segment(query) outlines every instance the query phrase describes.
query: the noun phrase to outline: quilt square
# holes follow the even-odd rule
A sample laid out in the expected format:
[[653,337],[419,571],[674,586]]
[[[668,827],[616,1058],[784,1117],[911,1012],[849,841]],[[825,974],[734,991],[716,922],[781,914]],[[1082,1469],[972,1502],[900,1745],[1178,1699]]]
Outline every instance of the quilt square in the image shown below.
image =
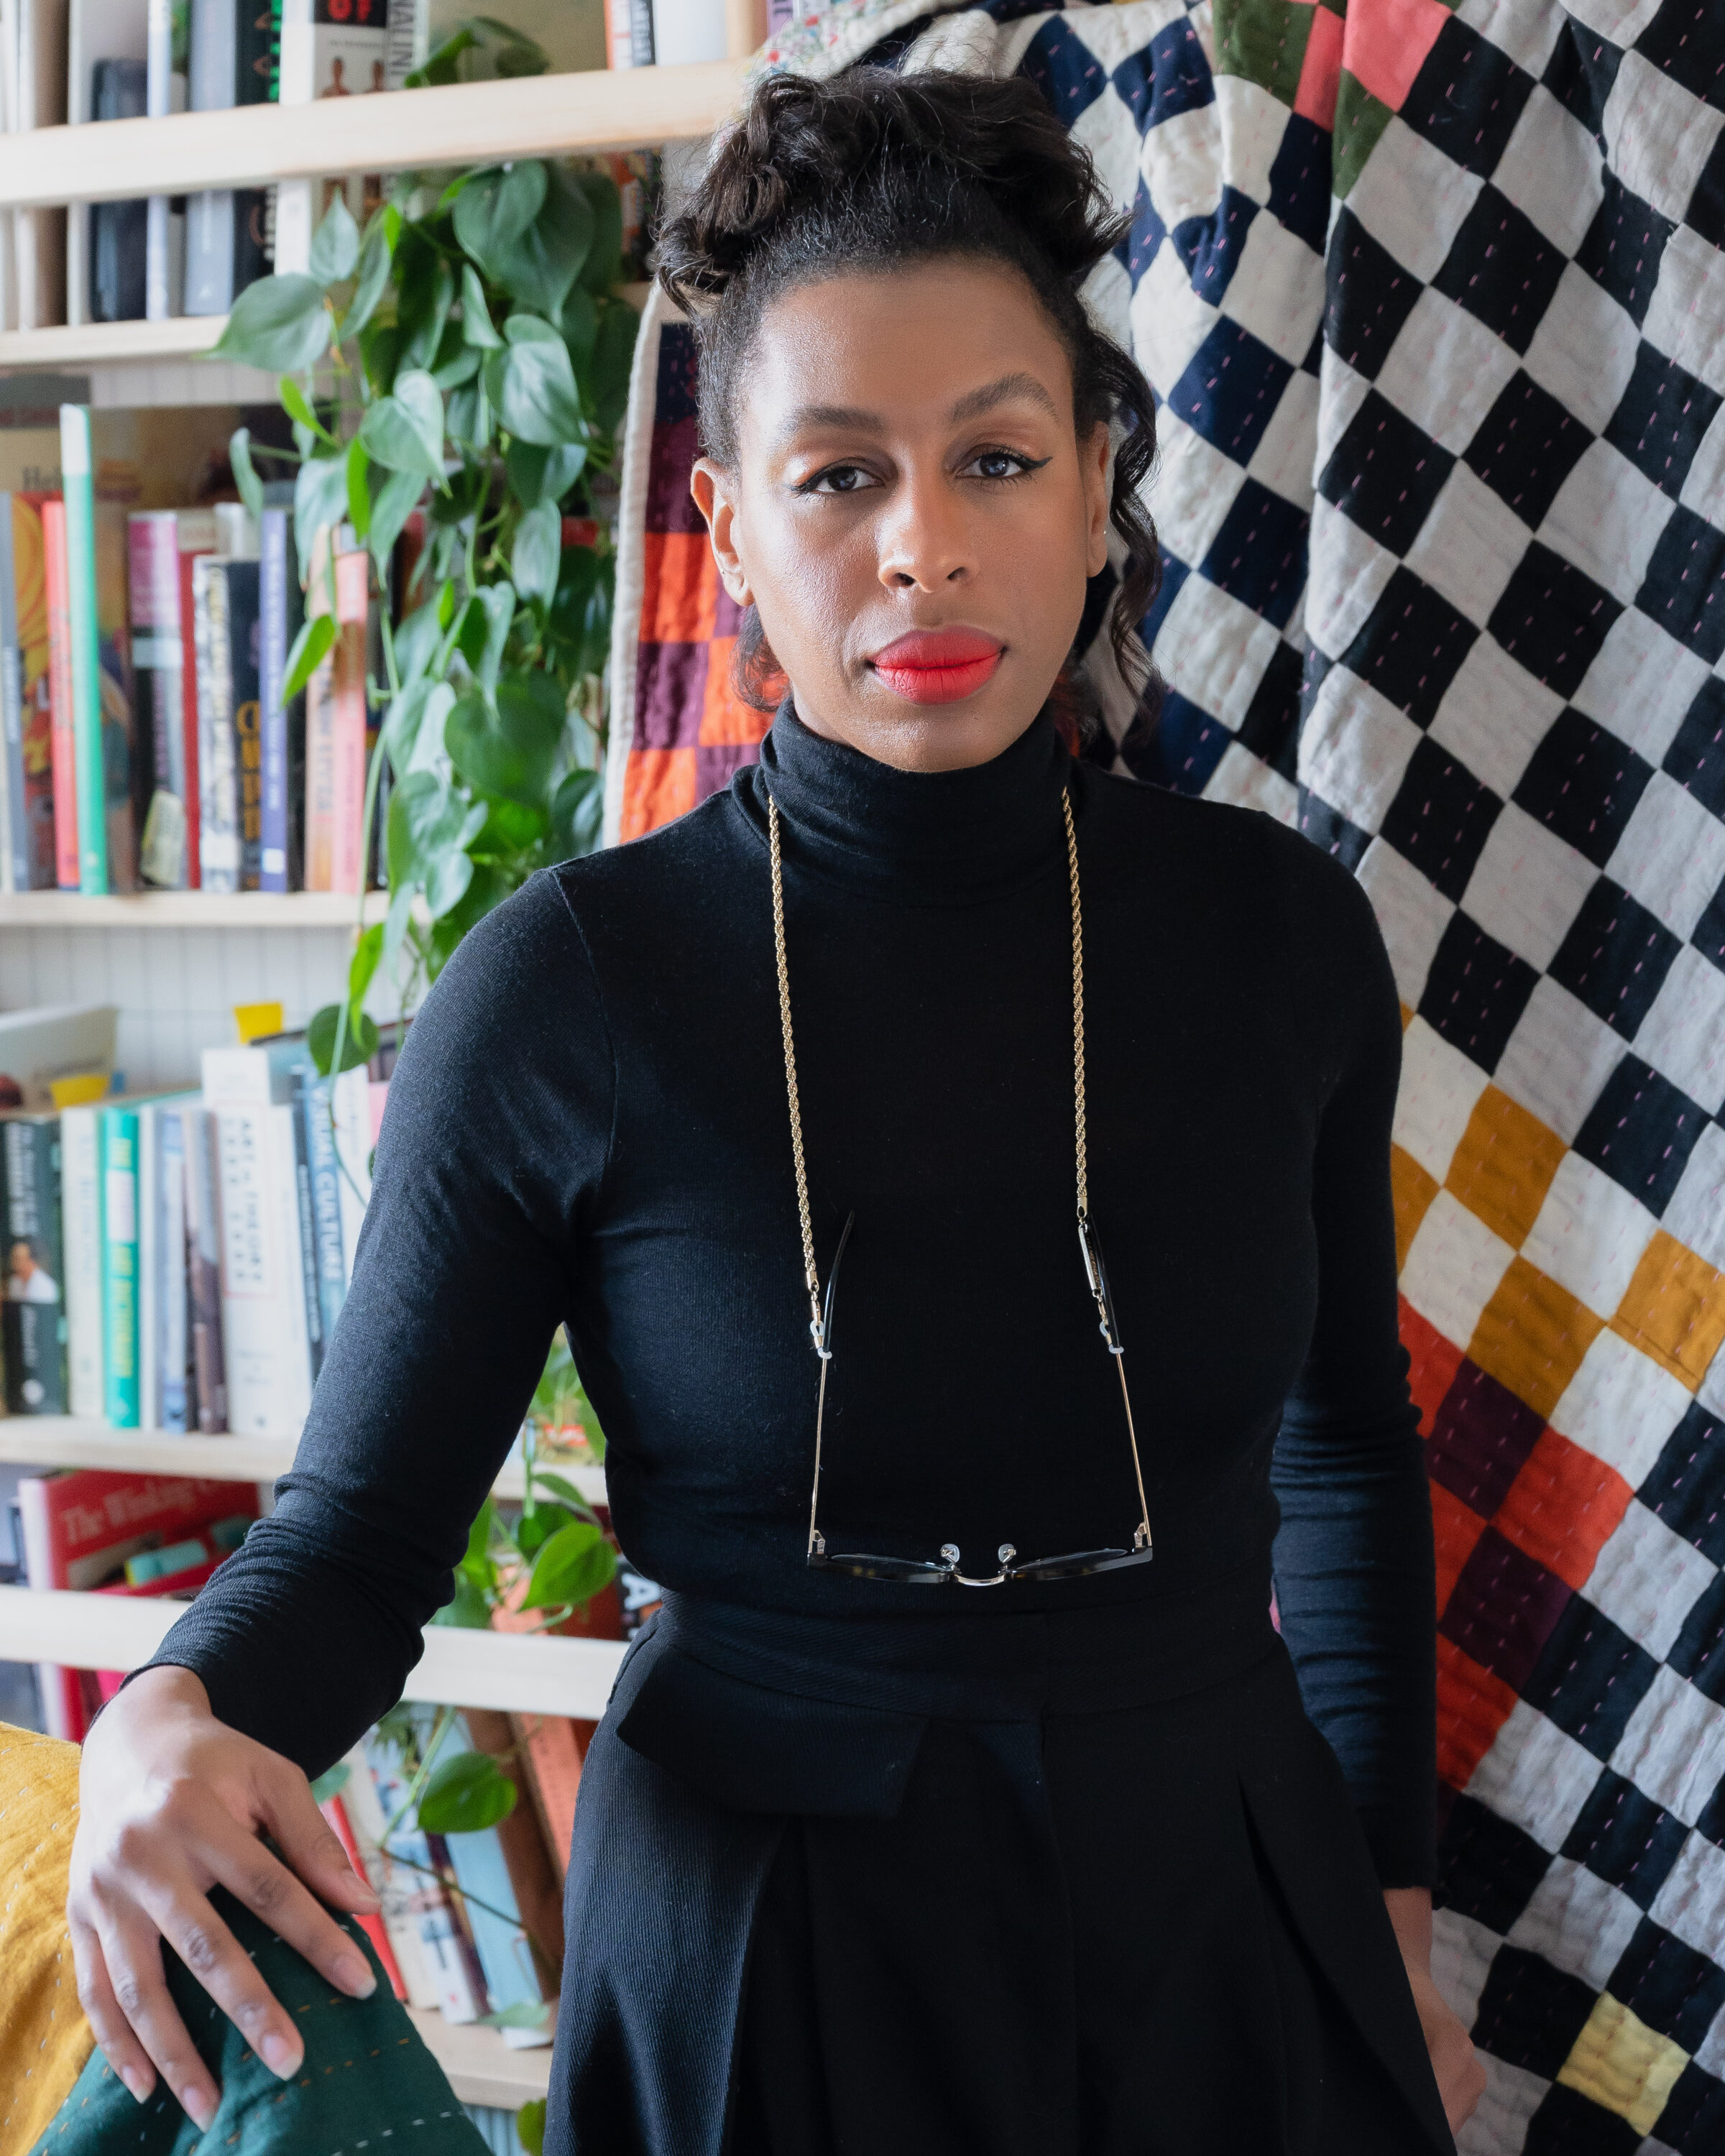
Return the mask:
[[1644,341],[1638,350],[1635,371],[1604,436],[1672,500],[1677,499],[1703,436],[1725,401],[1702,382]]
[[[1172,227],[1168,236],[1194,293],[1209,305],[1219,307],[1245,254],[1249,234],[1260,214],[1258,205],[1231,185],[1224,185],[1218,208],[1212,213],[1185,220]],[[1297,364],[1303,346],[1291,355],[1291,364]]]
[[1516,371],[1516,356],[1491,331],[1450,300],[1428,285],[1420,290],[1389,354],[1376,373],[1379,393],[1448,452],[1464,452],[1491,408]]
[[1653,773],[1651,766],[1610,732],[1568,706],[1560,712],[1528,764],[1512,796],[1517,805],[1597,866],[1605,867]]
[[1375,391],[1370,389],[1319,475],[1317,490],[1378,543],[1397,555],[1404,554],[1417,535],[1455,459]]
[[1463,766],[1427,738],[1417,743],[1403,779],[1380,824],[1379,834],[1430,880],[1444,896],[1459,903],[1502,804],[1497,796],[1477,783]]
[[1725,1711],[1666,1666],[1657,1666],[1609,1762],[1671,1812],[1692,1824],[1710,1801],[1725,1764]]
[[1640,328],[1625,308],[1574,262],[1566,266],[1553,299],[1522,361],[1528,375],[1552,394],[1584,425],[1597,434],[1609,423],[1632,373],[1640,341]]
[[1635,52],[1643,61],[1670,75],[1698,98],[1725,110],[1725,86],[1717,62],[1717,39],[1707,36],[1709,28],[1716,27],[1706,0],[1664,0],[1636,41]]
[[1619,601],[1548,547],[1536,541],[1531,544],[1487,624],[1503,648],[1532,676],[1567,699],[1573,698],[1621,608]]
[[1584,237],[1602,197],[1601,159],[1599,146],[1584,126],[1569,113],[1545,85],[1533,88],[1502,155],[1490,176],[1496,188],[1524,213],[1547,239],[1572,258]]
[[1506,1945],[1494,1958],[1471,2034],[1476,2046],[1511,2063],[1552,2080],[1561,2068],[1591,2015],[1596,1994],[1594,1988],[1562,1973],[1537,1955]]
[[1551,1866],[1551,1855],[1520,1828],[1464,1794],[1455,1799],[1443,1837],[1435,1902],[1477,1921],[1499,1934],[1507,1934],[1524,1911]]
[[1676,2151],[1677,2156],[1709,2156],[1725,2139],[1725,2082],[1707,2073],[1692,2060],[1676,2080],[1658,2120],[1660,2143]]
[[1441,27],[1399,110],[1404,120],[1456,162],[1483,178],[1491,178],[1536,83],[1505,51],[1453,15]]
[[1577,707],[1609,728],[1651,763],[1660,763],[1686,710],[1708,677],[1706,664],[1632,606],[1618,617],[1574,698]]
[[1036,85],[1056,116],[1070,129],[1108,85],[1108,73],[1087,45],[1070,29],[1060,14],[1055,14],[1037,31],[1020,59],[1017,71]]
[[[1297,368],[1301,364],[1321,327],[1326,298],[1322,258],[1288,230],[1271,209],[1259,209],[1242,197],[1244,233],[1237,254],[1238,275],[1227,280],[1224,311]],[[1194,276],[1194,282],[1204,296],[1215,302],[1218,294]]]
[[1575,261],[1627,314],[1638,328],[1644,323],[1658,278],[1661,260],[1674,228],[1672,222],[1628,190],[1615,172],[1608,167],[1602,173],[1603,194],[1599,208],[1577,254]]
[[1574,1137],[1624,1050],[1621,1039],[1574,997],[1547,975],[1541,976],[1494,1075],[1503,1089],[1568,1142]]
[[1621,1891],[1644,1912],[1651,1907],[1681,1849],[1690,1830],[1627,1781],[1605,1768],[1563,1845],[1561,1856],[1587,1866],[1589,1871]]
[[1716,2015],[1725,2004],[1725,1971],[1648,1918],[1638,1928],[1611,1979],[1609,1992],[1646,2024],[1691,2054],[1699,2046]]
[[1628,1040],[1631,1040],[1654,1001],[1680,947],[1677,939],[1649,911],[1608,878],[1602,876],[1584,904],[1574,926],[1548,969],[1551,975]]
[[1662,761],[1662,768],[1674,781],[1692,794],[1717,817],[1725,819],[1725,679],[1712,675],[1703,683],[1689,706]]
[[1715,1703],[1725,1705],[1725,1574],[1716,1573],[1710,1585],[1686,1612],[1680,1632],[1669,1653],[1670,1666]]
[[1436,1413],[1427,1450],[1430,1476],[1484,1520],[1491,1520],[1524,1466],[1543,1428],[1543,1419],[1491,1376],[1465,1362]]
[[1450,924],[1435,956],[1419,1013],[1430,1025],[1489,1073],[1494,1071],[1532,994],[1538,977],[1535,970],[1460,912]]
[[1111,76],[1114,89],[1131,112],[1141,136],[1165,119],[1212,104],[1216,97],[1210,67],[1190,19],[1183,15],[1156,33],[1144,47],[1120,64]]
[[1475,1661],[1518,1691],[1525,1691],[1527,1683],[1574,1592],[1488,1524],[1481,1535],[1456,1584],[1439,1624],[1441,1633]]
[[1234,321],[1219,317],[1168,395],[1168,408],[1203,438],[1240,465],[1249,462],[1294,371],[1288,362]]
[[1448,1188],[1507,1243],[1518,1248],[1532,1229],[1565,1150],[1562,1139],[1494,1085],[1481,1090],[1458,1143],[1454,1147],[1444,1180]]
[[1725,1423],[1711,1414],[1699,1404],[1692,1402],[1636,1494],[1671,1528],[1694,1545],[1711,1563],[1725,1567]]
[[1604,1548],[1618,1529],[1631,1501],[1630,1486],[1615,1469],[1548,1427],[1543,1430],[1497,1511],[1494,1525],[1522,1551],[1576,1590],[1586,1586]]
[[1287,116],[1269,173],[1268,206],[1286,228],[1320,256],[1325,253],[1331,205],[1330,179],[1330,138],[1327,130],[1296,111]]
[[1542,970],[1549,965],[1595,879],[1596,871],[1584,858],[1512,803],[1499,812],[1460,901],[1470,918],[1528,963]]
[[1244,481],[1199,569],[1206,578],[1277,627],[1284,628],[1306,580],[1306,544],[1309,520],[1306,514],[1248,476]]
[[[1654,773],[1608,865],[1608,871],[1680,937],[1688,937],[1725,869],[1725,824],[1663,772]],[[1700,1009],[1695,1009],[1695,1050],[1703,1046]]]
[[1578,1594],[1568,1602],[1548,1640],[1538,1665],[1522,1689],[1522,1697],[1603,1762],[1611,1759],[1635,1710],[1652,1686],[1659,1667],[1655,1660]]
[[[1468,1787],[1468,1794],[1522,1828],[1547,1851],[1555,1854],[1580,1812],[1602,1769],[1598,1759],[1526,1702],[1517,1701],[1490,1753],[1482,1758]],[[1558,1859],[1517,1931],[1532,1921],[1538,1903],[1550,1901],[1560,1881],[1574,1881],[1576,1892],[1587,1893],[1586,1875],[1577,1878],[1576,1867]],[[1626,1903],[1621,1921],[1623,1941],[1631,1933],[1640,1913]],[[1612,1892],[1599,1881],[1594,1905],[1608,1900]],[[1595,1982],[1596,1989],[1620,1951],[1620,1943]],[[1440,1640],[1440,1653],[1452,1650]]]
[[1516,352],[1525,353],[1556,290],[1565,266],[1564,254],[1546,239],[1523,212],[1489,183],[1482,187],[1432,285],[1497,333]]
[[1725,248],[1725,134],[1715,144],[1702,171],[1684,216],[1687,226],[1713,247]]
[[1505,798],[1509,799],[1564,701],[1532,680],[1490,634],[1474,642],[1444,698],[1429,729],[1431,738],[1460,755],[1478,778]]
[[1675,507],[1650,561],[1645,583],[1635,598],[1635,606],[1712,666],[1725,654],[1725,533],[1681,504]]
[[1525,2150],[1532,2156],[1636,2156],[1645,2136],[1657,2121],[1670,2088],[1687,2060],[1681,2049],[1660,2038],[1608,1994],[1602,1994],[1573,2052],[1530,2125]]
[[1487,624],[1525,552],[1529,533],[1520,519],[1463,464],[1451,470],[1422,529],[1405,557],[1409,568],[1478,629]]
[[[1452,242],[1480,192],[1481,182],[1394,116],[1384,126],[1377,151],[1366,162],[1344,196],[1359,221],[1398,262],[1423,282],[1432,282],[1450,252]],[[1337,185],[1341,191],[1345,173],[1338,173]]]
[[1622,603],[1635,601],[1642,589],[1664,531],[1677,511],[1672,501],[1619,451],[1601,438],[1589,444],[1556,496],[1538,533],[1541,540]]
[[[1643,1912],[1622,1892],[1582,1864],[1563,1856],[1551,1861],[1546,1875],[1509,1935],[1509,1944],[1540,1953],[1562,1971],[1591,1984],[1596,1991],[1603,1989],[1642,1919]],[[1594,1779],[1602,1771],[1589,1754],[1581,1754]]]
[[1721,884],[1702,913],[1691,939],[1695,947],[1716,967],[1725,972],[1725,880]]
[[1574,1141],[1574,1152],[1603,1170],[1658,1219],[1676,1188],[1689,1155],[1708,1118],[1697,1104],[1637,1056],[1627,1054],[1619,1064]]
[[1550,393],[1519,369],[1509,382],[1464,450],[1464,462],[1531,528],[1537,528],[1591,439],[1586,429]]
[[[1613,1321],[1613,1327],[1683,1384],[1700,1386],[1725,1339],[1725,1271],[1686,1245],[1663,1224],[1651,1241]],[[1691,1148],[1692,1165],[1700,1147]],[[1715,1124],[1702,1137],[1718,1132]]]
[[1679,1668],[1673,1650],[1697,1606],[1719,1577],[1717,1568],[1689,1543],[1665,1526],[1651,1511],[1637,1501],[1627,1507],[1620,1525],[1605,1545],[1585,1589],[1587,1598],[1655,1656]]
[[1280,642],[1273,651],[1242,717],[1236,737],[1241,745],[1291,783],[1295,780],[1300,701],[1303,670],[1301,654],[1295,645]]
[[1337,214],[1336,229],[1327,249],[1327,300],[1322,326],[1326,342],[1358,373],[1370,381],[1377,376],[1424,287],[1343,204]]
[[1479,632],[1445,598],[1409,569],[1398,567],[1391,575],[1370,616],[1343,655],[1344,665],[1422,728],[1433,719]]
[[[1607,102],[1603,128],[1626,186],[1673,221],[1683,216],[1705,163],[1725,121],[1666,67],[1655,64],[1640,49],[1625,54]],[[1698,49],[1689,57],[1704,68],[1717,68],[1716,33],[1697,40]],[[1666,18],[1681,14],[1679,5],[1660,11]],[[1648,34],[1656,37],[1656,28],[1650,23]]]
[[1222,721],[1172,688],[1165,690],[1149,752],[1139,774],[1182,794],[1200,794],[1233,737]]
[[[1545,87],[1603,146],[1603,122],[1605,106],[1622,58],[1623,49],[1594,17],[1571,18],[1565,24],[1553,47],[1541,79]],[[1612,26],[1625,43],[1633,41],[1633,24],[1626,20],[1616,20]],[[1660,0],[1639,0],[1641,11],[1650,14]]]

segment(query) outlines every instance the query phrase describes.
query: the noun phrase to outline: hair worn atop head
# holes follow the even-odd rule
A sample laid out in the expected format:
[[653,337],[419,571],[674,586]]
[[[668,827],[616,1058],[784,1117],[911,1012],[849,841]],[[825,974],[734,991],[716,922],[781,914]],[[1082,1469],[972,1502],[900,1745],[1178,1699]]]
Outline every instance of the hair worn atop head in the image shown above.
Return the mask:
[[[906,74],[865,66],[822,82],[783,73],[763,78],[696,187],[660,234],[655,274],[666,291],[696,322],[701,352],[700,424],[706,451],[724,465],[736,461],[735,409],[740,378],[765,308],[788,290],[843,275],[885,275],[947,256],[1003,263],[1023,275],[1061,341],[1072,370],[1075,429],[1083,440],[1100,421],[1117,427],[1109,515],[1128,555],[1111,609],[1108,636],[1127,679],[1147,673],[1141,654],[1127,644],[1156,590],[1158,562],[1154,531],[1137,492],[1155,454],[1153,398],[1134,361],[1093,323],[1078,295],[1081,283],[1125,234],[1128,221],[1116,212],[1091,164],[1029,81],[939,72]],[[758,701],[771,668],[752,611],[737,650],[744,689]]]

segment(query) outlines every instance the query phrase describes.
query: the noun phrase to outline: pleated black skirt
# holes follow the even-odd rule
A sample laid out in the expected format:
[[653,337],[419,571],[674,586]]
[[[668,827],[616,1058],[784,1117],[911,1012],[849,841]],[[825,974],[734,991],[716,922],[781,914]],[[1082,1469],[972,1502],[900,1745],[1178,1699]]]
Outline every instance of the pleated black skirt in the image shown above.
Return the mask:
[[[1157,1697],[1179,1674],[1147,1686],[1116,1612],[1087,1656],[1083,1623],[1049,1645],[1050,1620],[1016,1620],[1035,1681],[1008,1682],[992,1636],[969,1684],[950,1692],[973,1642],[947,1661],[930,1629],[891,1644],[869,1671],[813,1675],[775,1640],[675,1610],[660,1638],[634,1650],[584,1770],[567,1909],[568,1949],[547,2143],[552,2156],[1453,2156],[1450,2138],[1382,1895],[1334,1753],[1305,1716],[1289,1657],[1266,1622],[1240,1630],[1196,1687]],[[922,1712],[942,1704],[1009,1712]]]

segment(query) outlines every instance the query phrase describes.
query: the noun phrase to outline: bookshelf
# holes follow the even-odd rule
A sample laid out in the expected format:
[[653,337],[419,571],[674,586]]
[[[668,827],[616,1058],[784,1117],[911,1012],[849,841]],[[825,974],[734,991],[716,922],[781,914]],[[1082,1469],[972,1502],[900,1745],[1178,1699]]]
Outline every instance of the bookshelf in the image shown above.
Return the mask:
[[[70,891],[37,891],[23,893],[0,893],[0,928],[214,928],[352,929],[360,917],[360,902],[352,895],[320,892],[246,893],[222,896],[193,891],[152,891],[90,896]],[[388,891],[376,890],[365,895],[363,919],[367,926],[383,918],[388,908]]]
[[552,2053],[549,2046],[517,2051],[506,2047],[496,2030],[475,2025],[461,2025],[448,2023],[439,2011],[408,2009],[408,2018],[449,2078],[457,2098],[464,2103],[515,2110],[528,2101],[547,2097]]

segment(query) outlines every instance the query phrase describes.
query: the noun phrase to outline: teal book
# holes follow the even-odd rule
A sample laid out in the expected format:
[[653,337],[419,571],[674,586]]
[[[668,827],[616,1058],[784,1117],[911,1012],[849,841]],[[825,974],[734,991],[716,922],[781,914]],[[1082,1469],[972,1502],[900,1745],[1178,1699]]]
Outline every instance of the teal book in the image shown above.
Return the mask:
[[108,789],[104,757],[100,660],[95,568],[95,526],[90,410],[84,405],[63,404],[60,408],[61,457],[67,544],[74,742],[80,891],[101,896],[109,889],[106,807]]
[[140,1426],[139,1232],[138,1174],[139,1117],[133,1109],[115,1106],[104,1109],[99,1119],[102,1211],[102,1300],[105,1375],[105,1416],[109,1424],[123,1429]]

